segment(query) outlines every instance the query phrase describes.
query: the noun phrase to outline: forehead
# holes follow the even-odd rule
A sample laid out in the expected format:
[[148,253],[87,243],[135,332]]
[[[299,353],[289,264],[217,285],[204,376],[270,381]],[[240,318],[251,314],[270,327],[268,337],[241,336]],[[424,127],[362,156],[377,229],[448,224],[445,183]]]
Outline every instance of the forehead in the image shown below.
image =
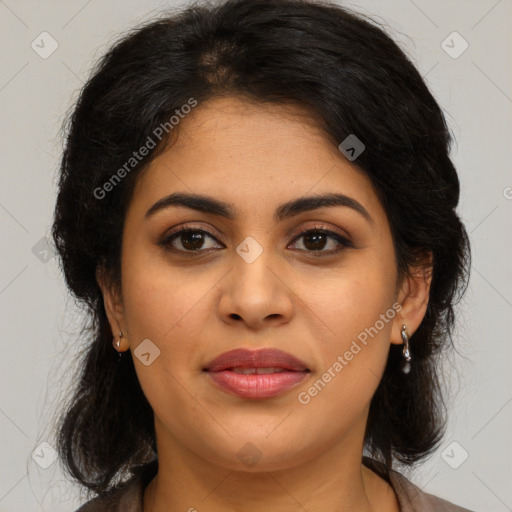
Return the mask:
[[237,205],[240,212],[250,207],[252,213],[290,198],[318,193],[339,192],[353,197],[378,215],[380,206],[369,179],[356,167],[346,160],[307,110],[300,107],[264,104],[252,104],[236,98],[220,98],[200,104],[180,122],[167,149],[150,164],[137,184],[133,200],[148,208],[161,197],[174,191],[204,193]]

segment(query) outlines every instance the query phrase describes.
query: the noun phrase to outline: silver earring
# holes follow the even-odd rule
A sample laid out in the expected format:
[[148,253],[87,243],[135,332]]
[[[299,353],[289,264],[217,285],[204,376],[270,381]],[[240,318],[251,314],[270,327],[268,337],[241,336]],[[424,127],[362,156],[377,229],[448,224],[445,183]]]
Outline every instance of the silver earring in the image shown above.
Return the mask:
[[119,333],[119,337],[114,343],[116,349],[119,350],[120,348],[120,341],[123,336],[121,330]]
[[402,325],[401,335],[404,345],[402,352],[403,360],[401,366],[401,370],[404,374],[408,374],[411,368],[411,364],[410,362],[412,358],[411,357],[409,345],[409,337],[407,331],[406,325]]

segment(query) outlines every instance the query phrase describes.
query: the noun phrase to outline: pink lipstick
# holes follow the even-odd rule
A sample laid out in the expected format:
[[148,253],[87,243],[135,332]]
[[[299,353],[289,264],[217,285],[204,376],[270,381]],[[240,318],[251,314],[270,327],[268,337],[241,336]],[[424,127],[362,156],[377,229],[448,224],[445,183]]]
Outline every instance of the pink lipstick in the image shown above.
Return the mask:
[[208,364],[204,371],[208,373],[213,382],[221,388],[230,393],[245,398],[253,398],[258,399],[276,396],[298,385],[310,372],[305,363],[290,354],[277,349],[264,348],[259,350],[237,349],[223,353]]

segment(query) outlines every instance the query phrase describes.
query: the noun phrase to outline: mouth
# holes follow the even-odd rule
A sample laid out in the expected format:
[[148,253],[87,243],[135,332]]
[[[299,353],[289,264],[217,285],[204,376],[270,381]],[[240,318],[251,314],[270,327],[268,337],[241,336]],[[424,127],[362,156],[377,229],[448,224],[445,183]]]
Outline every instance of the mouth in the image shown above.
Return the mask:
[[262,349],[256,350],[236,349],[220,355],[202,370],[210,377],[212,383],[224,391],[243,398],[262,399],[279,395],[296,386],[306,378],[311,372],[304,362],[288,353],[275,349]]

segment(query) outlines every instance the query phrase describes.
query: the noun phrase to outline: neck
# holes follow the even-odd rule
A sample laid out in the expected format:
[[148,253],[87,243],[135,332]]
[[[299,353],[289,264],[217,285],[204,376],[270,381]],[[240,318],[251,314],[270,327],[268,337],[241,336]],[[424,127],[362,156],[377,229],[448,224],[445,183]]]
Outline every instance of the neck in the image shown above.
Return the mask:
[[164,442],[161,435],[158,444],[159,462],[159,472],[146,488],[144,494],[144,512],[165,512],[169,510],[182,510],[192,512],[208,510],[256,512],[266,509],[278,512],[295,512],[302,509],[311,512],[330,510],[338,512],[375,512],[398,512],[399,508],[395,494],[389,485],[376,474],[361,464],[362,445],[354,439],[347,438],[320,455],[296,465],[282,469],[255,472],[256,465],[246,471],[232,470],[199,457],[174,439],[172,443]]

